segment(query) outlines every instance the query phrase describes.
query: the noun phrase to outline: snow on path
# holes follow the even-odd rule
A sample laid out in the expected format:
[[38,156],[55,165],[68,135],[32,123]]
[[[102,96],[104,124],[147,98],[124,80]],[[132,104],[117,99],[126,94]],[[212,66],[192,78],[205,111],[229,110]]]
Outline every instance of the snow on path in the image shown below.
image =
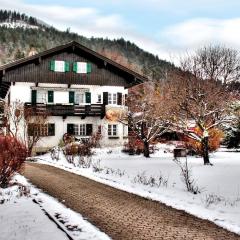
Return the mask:
[[[8,239],[15,240],[43,240],[50,239],[65,240],[69,239],[64,232],[59,229],[56,224],[45,215],[41,208],[43,208],[59,225],[75,240],[110,240],[110,238],[104,233],[88,222],[79,214],[65,207],[64,205],[53,198],[34,187],[21,175],[16,175],[15,181],[27,187],[30,191],[30,196],[26,197],[20,196],[18,192],[17,186],[6,189],[0,189],[0,200],[4,200],[4,204],[0,204],[0,240],[4,240]],[[40,205],[33,202],[34,198]]]
[[[240,235],[240,193],[239,189],[240,183],[240,153],[226,152],[220,151],[212,155],[211,161],[215,166],[204,166],[202,159],[194,157],[189,157],[188,161],[191,168],[193,177],[199,187],[203,189],[201,194],[194,195],[186,191],[180,176],[180,171],[178,167],[172,160],[172,153],[164,151],[166,146],[161,146],[160,150],[147,159],[141,156],[129,156],[121,152],[121,148],[109,149],[96,149],[96,153],[93,157],[94,162],[101,160],[100,167],[106,169],[99,173],[93,172],[93,170],[76,167],[68,163],[62,154],[59,161],[52,160],[49,154],[40,157],[38,161],[40,163],[52,165],[63,169],[89,178],[122,190],[129,192],[154,200],[162,202],[175,208],[180,209],[199,217],[205,219],[215,222],[216,224],[236,233]],[[138,174],[143,172],[148,176],[162,176],[167,182],[167,186],[155,187],[147,186],[134,182],[134,178]],[[124,173],[122,177],[115,173],[118,171]],[[114,170],[112,174],[106,171],[107,168]]]

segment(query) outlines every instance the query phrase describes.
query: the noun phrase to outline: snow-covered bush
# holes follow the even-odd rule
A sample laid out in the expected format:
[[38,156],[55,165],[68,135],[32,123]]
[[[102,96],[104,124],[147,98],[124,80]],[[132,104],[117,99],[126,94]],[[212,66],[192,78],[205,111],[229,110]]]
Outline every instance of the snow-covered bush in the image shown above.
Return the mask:
[[94,172],[102,172],[104,170],[101,166],[101,161],[99,160],[95,162],[92,162],[93,173]]
[[22,144],[15,138],[11,136],[0,136],[0,187],[4,188],[8,186],[9,182],[15,173],[19,171],[27,156],[27,148]]
[[161,174],[160,175],[155,177],[153,176],[147,176],[145,170],[144,172],[137,174],[138,175],[134,177],[133,181],[134,183],[138,183],[146,186],[155,187],[160,187],[162,186],[167,187],[168,185],[168,179],[166,178]]

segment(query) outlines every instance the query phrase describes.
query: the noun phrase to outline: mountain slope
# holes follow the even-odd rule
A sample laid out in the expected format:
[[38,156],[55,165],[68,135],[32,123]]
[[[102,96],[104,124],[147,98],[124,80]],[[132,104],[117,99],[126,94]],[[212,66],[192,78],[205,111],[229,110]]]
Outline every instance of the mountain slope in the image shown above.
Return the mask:
[[124,38],[112,40],[100,38],[88,38],[68,31],[59,31],[53,27],[49,27],[48,25],[33,17],[29,17],[24,14],[22,14],[15,12],[0,10],[0,65],[4,64],[10,61],[23,57],[28,56],[30,52],[35,51],[39,52],[74,40],[98,52],[115,61],[151,78],[160,79],[167,68],[168,69],[174,67],[173,65],[166,61],[160,59],[156,56],[141,49],[133,43],[124,40]]

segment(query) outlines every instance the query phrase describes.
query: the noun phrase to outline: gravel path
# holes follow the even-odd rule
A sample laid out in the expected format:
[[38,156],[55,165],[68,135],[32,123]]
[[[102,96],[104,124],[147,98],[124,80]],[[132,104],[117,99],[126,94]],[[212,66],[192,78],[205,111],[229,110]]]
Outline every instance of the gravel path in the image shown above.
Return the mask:
[[114,239],[119,240],[162,240],[231,240],[240,239],[240,236],[225,230],[208,221],[197,218],[182,211],[176,210],[163,204],[142,198],[134,195],[105,185],[86,178],[51,166],[33,163],[27,163],[23,175],[31,181],[35,185],[54,197],[61,201],[64,200],[64,204],[68,207],[80,213],[93,224]]

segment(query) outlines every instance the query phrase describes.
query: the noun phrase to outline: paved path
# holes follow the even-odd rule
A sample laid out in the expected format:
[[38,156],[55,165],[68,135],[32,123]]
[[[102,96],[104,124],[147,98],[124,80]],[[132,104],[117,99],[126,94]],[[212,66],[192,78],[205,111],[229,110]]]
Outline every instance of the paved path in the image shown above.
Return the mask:
[[240,239],[240,236],[236,235],[218,227],[214,223],[199,219],[184,212],[176,210],[159,203],[142,198],[85,178],[54,167],[33,163],[27,163],[23,174],[35,185],[51,195],[61,200],[65,200],[65,205],[74,210],[80,213],[92,223],[100,228],[104,232],[114,239],[119,240],[152,240],[156,239],[173,240],[230,240]]

